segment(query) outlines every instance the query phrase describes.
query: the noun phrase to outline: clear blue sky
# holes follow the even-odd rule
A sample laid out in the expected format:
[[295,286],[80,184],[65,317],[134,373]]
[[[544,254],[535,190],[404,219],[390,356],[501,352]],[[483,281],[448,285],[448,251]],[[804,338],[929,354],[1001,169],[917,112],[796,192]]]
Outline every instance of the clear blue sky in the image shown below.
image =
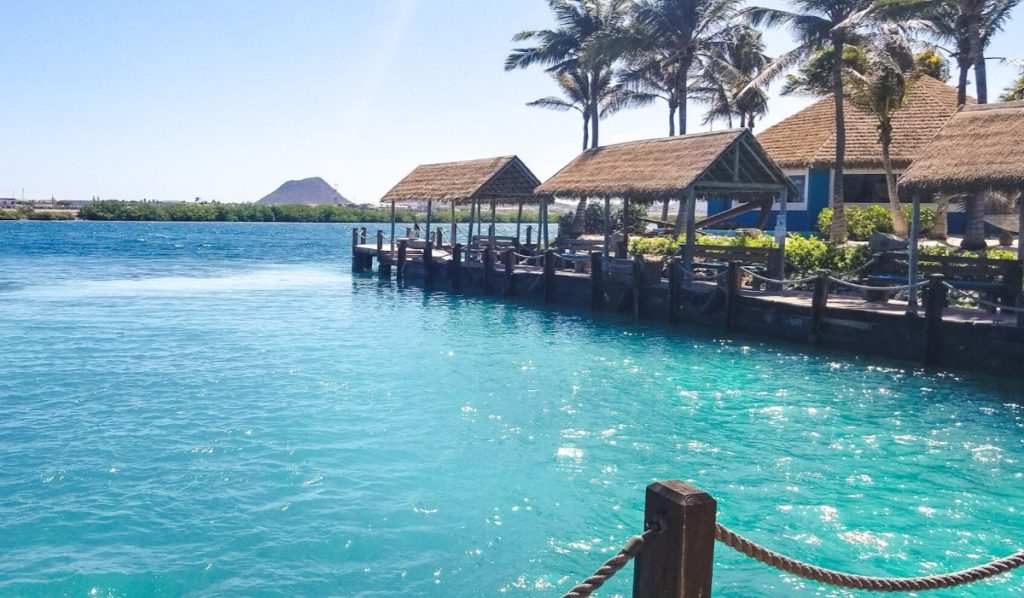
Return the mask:
[[[189,200],[197,196],[227,202],[258,200],[286,180],[320,175],[355,202],[375,201],[416,164],[508,154],[519,154],[543,180],[579,152],[581,126],[577,115],[527,108],[524,102],[556,92],[541,69],[504,73],[502,65],[515,31],[551,25],[545,0],[395,0],[273,1],[181,0],[170,2],[0,0],[0,78],[4,84],[0,97],[0,197],[24,191],[27,198],[87,199],[93,196],[133,199]],[[667,108],[659,106],[618,115],[603,123],[602,143],[666,135]],[[1024,57],[1017,43],[1024,33],[1024,15],[1019,14],[990,50],[991,56]],[[774,98],[762,129],[810,102],[805,98]],[[990,63],[990,95],[995,96],[1014,77],[1016,66]],[[785,32],[769,33],[769,54],[781,53],[792,43]],[[690,127],[696,131],[702,108],[693,106]],[[763,5],[784,6],[783,0],[765,0]]]

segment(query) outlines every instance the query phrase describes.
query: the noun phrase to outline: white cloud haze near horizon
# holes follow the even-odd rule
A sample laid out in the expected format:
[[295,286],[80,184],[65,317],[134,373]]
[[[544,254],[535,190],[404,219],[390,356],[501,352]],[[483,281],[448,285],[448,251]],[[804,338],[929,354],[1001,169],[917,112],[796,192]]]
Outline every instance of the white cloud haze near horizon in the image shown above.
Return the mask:
[[[541,68],[505,73],[502,66],[517,31],[552,26],[546,0],[505,0],[257,1],[240,3],[224,0],[153,3],[0,0],[5,43],[0,46],[0,72],[5,90],[0,99],[4,138],[0,154],[0,196],[81,200],[93,197],[126,199],[255,201],[288,180],[320,176],[354,202],[374,202],[417,164],[517,154],[544,180],[580,152],[582,123],[577,114],[529,108],[524,103],[558,91]],[[621,113],[602,122],[601,144],[664,136],[667,132],[667,108],[660,102],[653,107]],[[1020,10],[988,51],[991,57],[1022,58],[1016,42],[1024,31]],[[813,98],[772,95],[769,116],[757,125],[760,130],[806,106]],[[994,99],[1015,76],[1018,67],[995,60],[989,62],[989,95]],[[793,46],[787,31],[767,31],[768,53],[776,56]],[[689,131],[700,131],[704,107],[691,101]],[[785,8],[783,0],[750,3]]]

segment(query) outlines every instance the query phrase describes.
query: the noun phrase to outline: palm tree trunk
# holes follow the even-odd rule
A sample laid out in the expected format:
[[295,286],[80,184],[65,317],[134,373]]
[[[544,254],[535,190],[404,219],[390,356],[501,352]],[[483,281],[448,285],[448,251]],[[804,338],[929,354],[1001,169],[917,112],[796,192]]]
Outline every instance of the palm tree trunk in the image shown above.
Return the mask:
[[836,146],[832,203],[833,215],[830,232],[830,241],[837,243],[844,243],[848,237],[844,206],[844,191],[843,180],[846,140],[843,85],[842,76],[844,41],[840,38],[833,38],[834,59],[833,66],[833,90],[835,110]]
[[583,151],[586,151],[589,147],[589,113],[584,109],[583,122]]
[[591,128],[591,148],[595,148],[599,147],[599,126],[600,114],[599,110],[600,100],[598,96],[598,89],[600,73],[596,70],[591,74],[590,89],[590,106]]
[[661,219],[662,222],[668,222],[668,215],[669,209],[670,199],[666,198],[663,202],[662,208]]
[[675,136],[675,122],[677,107],[675,100],[669,99],[669,137]]
[[687,131],[686,123],[687,117],[688,89],[688,67],[683,70],[680,83],[679,94],[678,123],[679,135],[686,135]]
[[746,114],[741,112],[740,117],[740,128],[746,128]]
[[882,123],[881,146],[890,206],[892,211],[893,229],[896,235],[903,237],[908,236],[908,226],[902,210],[899,198],[896,177],[893,171],[890,154],[892,124]]
[[928,237],[935,240],[946,240],[948,237],[948,215],[949,197],[943,194],[938,194],[934,196],[934,203],[935,219],[932,227],[928,234]]
[[960,245],[961,248],[966,250],[975,251],[987,248],[987,244],[985,240],[985,224],[984,220],[985,206],[985,199],[983,195],[978,194],[967,198],[966,203],[967,214],[965,235]]
[[967,98],[967,94],[968,78],[970,65],[962,58],[958,57],[957,60],[959,72],[958,73],[958,84],[957,88],[958,92],[957,97],[958,106],[966,104]]
[[570,238],[577,238],[585,232],[585,217],[587,206],[587,198],[581,198],[578,203],[571,225],[566,232],[566,236]]
[[974,65],[976,81],[975,82],[977,93],[978,104],[987,104],[987,72],[986,63],[983,50],[979,50]]
[[[971,63],[972,62],[975,69],[977,99],[979,104],[983,104],[987,103],[987,79],[985,69],[980,26],[980,15],[976,13],[973,9],[969,9],[967,16],[966,27],[966,33],[968,37]],[[982,6],[978,6],[979,11]]]

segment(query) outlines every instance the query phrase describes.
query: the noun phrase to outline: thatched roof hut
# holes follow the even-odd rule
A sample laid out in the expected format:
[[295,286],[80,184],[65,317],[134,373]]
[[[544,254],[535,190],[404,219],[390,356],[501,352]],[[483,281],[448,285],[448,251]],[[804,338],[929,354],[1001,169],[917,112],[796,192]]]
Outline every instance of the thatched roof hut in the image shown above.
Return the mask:
[[994,188],[1014,191],[1024,189],[1024,150],[1020,145],[1024,135],[1024,101],[1006,103],[968,106],[956,112],[925,147],[900,180],[901,187],[918,192],[927,193],[939,191],[952,192],[976,192]]
[[474,201],[494,201],[498,203],[537,202],[539,198],[533,194],[540,181],[517,156],[500,157],[457,162],[419,165],[382,198],[382,202],[411,201],[438,201],[459,203]]
[[741,192],[776,192],[786,189],[796,191],[789,179],[764,150],[747,128],[717,132],[696,134],[612,145],[585,151],[537,189],[538,193],[564,197],[622,197],[637,201],[648,202],[681,197],[688,190],[725,195]]
[[[775,161],[783,168],[803,169],[809,167],[833,167],[835,163],[836,128],[834,96],[827,97],[760,133],[757,138]],[[891,151],[893,166],[898,170],[905,168],[916,158],[919,152],[958,108],[957,90],[930,76],[921,76],[909,90],[906,106],[895,114],[893,121],[893,136]],[[883,169],[877,118],[846,100],[845,104],[846,142],[845,164],[846,168]]]

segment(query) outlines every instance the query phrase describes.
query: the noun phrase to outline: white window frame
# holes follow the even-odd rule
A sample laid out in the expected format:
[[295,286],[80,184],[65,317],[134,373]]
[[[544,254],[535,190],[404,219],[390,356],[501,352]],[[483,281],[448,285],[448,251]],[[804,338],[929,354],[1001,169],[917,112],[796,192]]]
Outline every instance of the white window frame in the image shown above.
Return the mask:
[[[787,211],[792,210],[796,210],[807,211],[809,203],[808,200],[810,177],[810,168],[802,170],[792,169],[784,169],[783,172],[787,177],[798,176],[803,176],[805,180],[803,192],[803,196],[800,201],[791,201],[787,203]],[[777,199],[773,204],[773,210],[780,211],[780,203]],[[831,201],[831,190],[830,192],[830,203]]]

